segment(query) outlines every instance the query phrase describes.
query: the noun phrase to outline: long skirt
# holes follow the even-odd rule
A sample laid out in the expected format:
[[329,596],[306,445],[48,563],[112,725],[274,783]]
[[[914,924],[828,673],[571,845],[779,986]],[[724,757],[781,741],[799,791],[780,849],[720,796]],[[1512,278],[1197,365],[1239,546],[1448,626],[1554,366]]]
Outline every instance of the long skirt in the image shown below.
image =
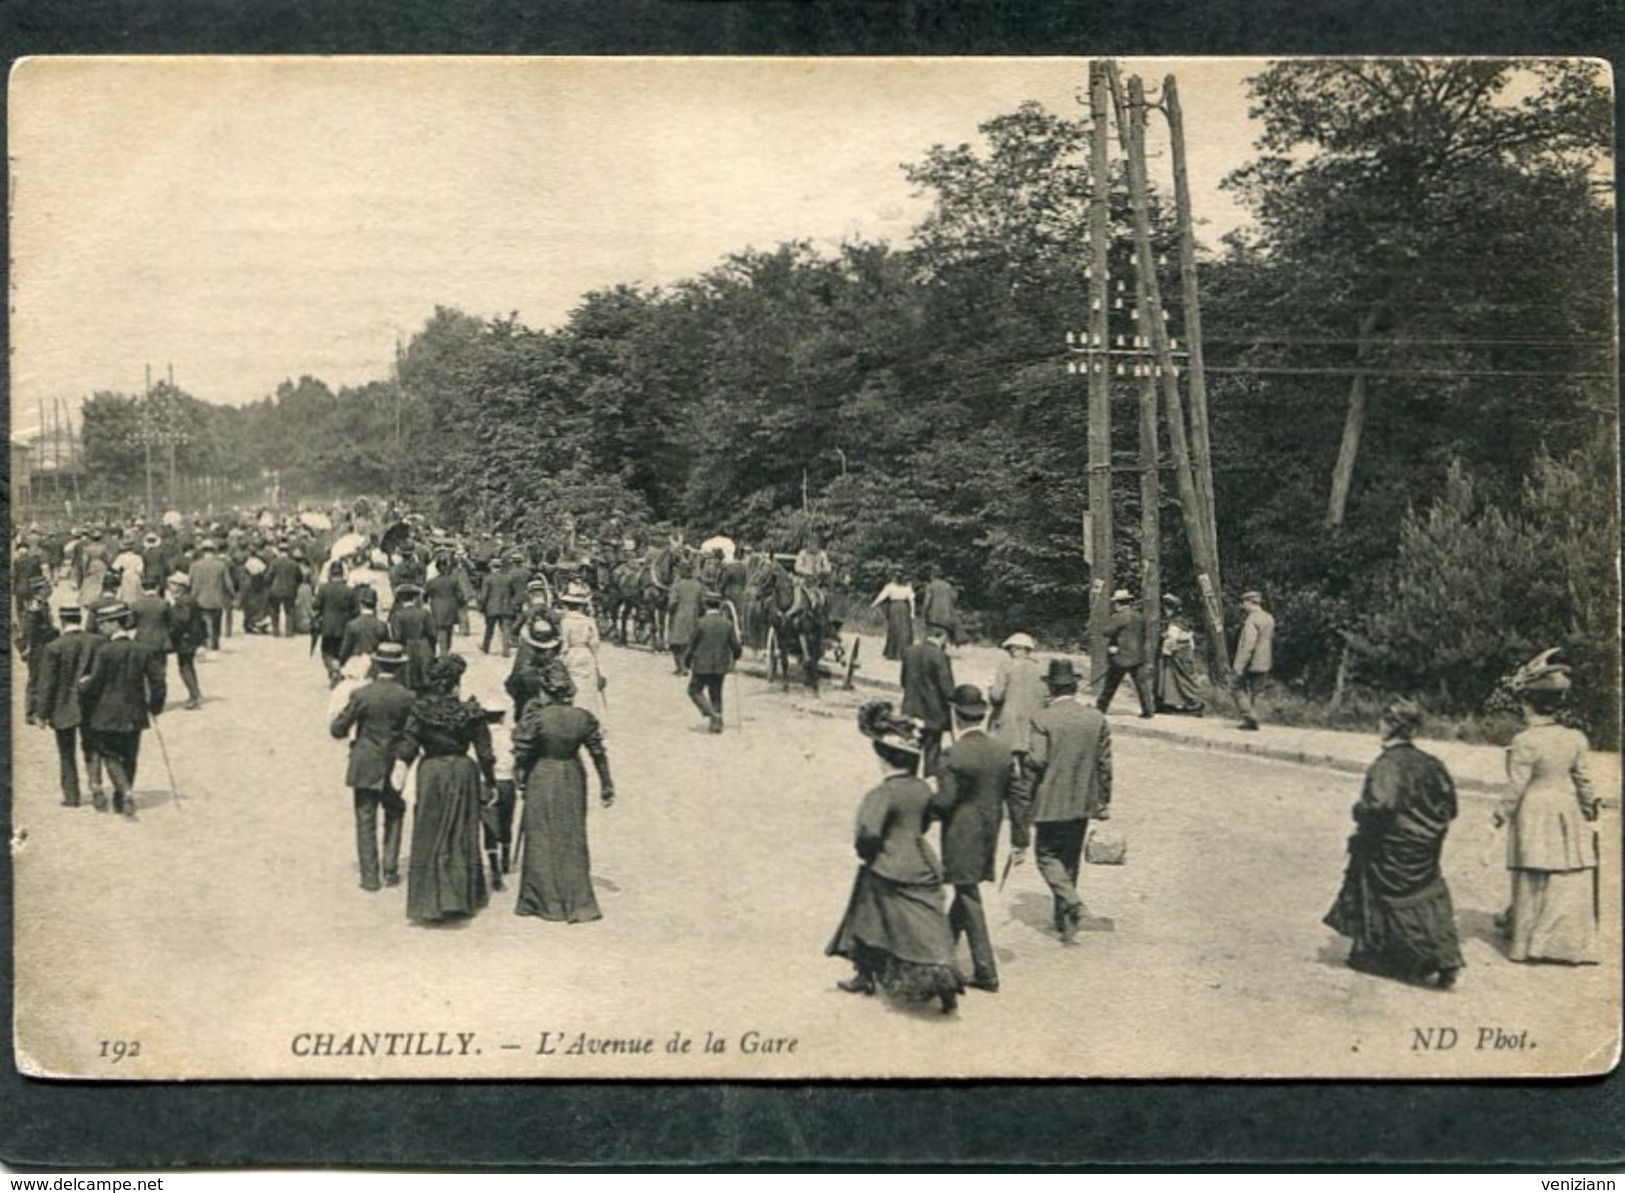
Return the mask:
[[419,764],[407,887],[407,916],[414,921],[428,923],[472,915],[488,902],[481,846],[481,790],[479,766],[467,755],[428,757]]
[[1352,857],[1341,890],[1323,922],[1353,941],[1348,964],[1358,970],[1409,980],[1419,980],[1431,974],[1463,967],[1450,892],[1441,874],[1412,892],[1401,895],[1384,893],[1376,888],[1367,869],[1372,863]]
[[885,603],[886,635],[883,656],[889,660],[900,660],[905,650],[913,644],[913,614],[910,602],[891,600]]
[[1193,650],[1186,645],[1171,656],[1162,656],[1158,662],[1156,689],[1158,711],[1179,712],[1195,712],[1203,709],[1204,705],[1197,682]]
[[1515,961],[1543,960],[1593,965],[1599,961],[1599,928],[1594,887],[1597,871],[1589,868],[1569,871],[1512,870],[1512,920],[1508,956]]
[[578,757],[566,760],[540,759],[533,766],[526,784],[522,822],[525,839],[520,886],[514,913],[576,923],[603,918],[593,891],[586,827],[587,789],[585,770]]
[[945,911],[941,886],[903,884],[876,875],[866,866],[859,866],[845,914],[826,950],[826,955],[847,957],[861,970],[871,975],[890,996],[907,1001],[924,1001],[964,990],[963,979],[955,964],[952,933]]

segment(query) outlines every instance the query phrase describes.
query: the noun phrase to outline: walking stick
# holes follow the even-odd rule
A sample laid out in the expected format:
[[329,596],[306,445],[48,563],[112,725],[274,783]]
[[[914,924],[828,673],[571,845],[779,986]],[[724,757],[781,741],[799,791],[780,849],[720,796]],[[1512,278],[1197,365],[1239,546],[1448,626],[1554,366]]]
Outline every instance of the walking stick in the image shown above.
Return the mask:
[[175,777],[167,747],[156,717],[150,719],[150,725],[160,748],[160,752],[167,772],[171,791],[176,806],[180,807],[183,802],[183,797]]

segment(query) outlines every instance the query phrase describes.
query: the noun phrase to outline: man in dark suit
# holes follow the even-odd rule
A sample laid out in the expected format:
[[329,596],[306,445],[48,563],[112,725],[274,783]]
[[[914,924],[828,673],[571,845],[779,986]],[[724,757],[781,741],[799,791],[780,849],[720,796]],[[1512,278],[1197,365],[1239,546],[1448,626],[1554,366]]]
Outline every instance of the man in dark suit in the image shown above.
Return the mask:
[[944,646],[948,636],[948,627],[940,623],[929,626],[924,640],[909,647],[904,651],[901,665],[902,715],[919,719],[924,727],[920,735],[923,750],[922,775],[927,778],[936,775],[939,768],[942,736],[949,724],[949,707],[955,686],[952,667]]
[[135,641],[156,652],[166,663],[171,639],[171,607],[161,594],[162,584],[159,576],[143,574],[141,594],[131,605],[131,610]]
[[706,592],[704,596],[705,611],[696,625],[684,659],[684,666],[689,672],[688,696],[706,718],[711,733],[722,733],[724,729],[723,704],[724,681],[742,652],[742,644],[737,628],[721,607],[722,597],[716,592]]
[[437,562],[437,575],[427,580],[424,587],[427,607],[431,616],[435,632],[437,653],[443,655],[451,652],[453,631],[458,625],[462,598],[460,585],[450,555],[445,553]]
[[[102,610],[101,621],[109,630],[109,640],[95,652],[80,684],[88,714],[87,722],[96,750],[106,765],[113,792],[112,809],[133,820],[136,811],[132,790],[136,777],[142,733],[165,706],[166,684],[163,656],[135,641],[129,607],[118,603]],[[107,811],[106,801],[95,801],[98,811]]]
[[59,634],[52,622],[50,607],[50,582],[42,575],[37,575],[30,581],[28,594],[23,604],[22,618],[16,629],[18,650],[27,670],[25,692],[31,700],[36,691],[41,677],[40,663],[45,649]]
[[299,561],[293,558],[285,545],[279,544],[267,572],[268,583],[267,587],[273,636],[294,635],[293,615],[294,603],[303,574]]
[[[354,728],[345,783],[353,790],[361,889],[375,892],[383,885],[398,886],[402,828],[406,805],[392,778],[392,768],[409,755],[404,734],[414,695],[397,680],[407,658],[404,649],[397,643],[382,643],[373,654],[376,679],[357,690],[329,726],[333,738],[342,739]],[[381,868],[377,821],[380,806],[384,814]]]
[[315,592],[313,609],[321,656],[329,677],[330,687],[339,680],[342,658],[341,649],[346,627],[361,611],[356,590],[343,580],[343,565],[335,560],[328,567],[328,578]]
[[38,664],[41,679],[28,705],[33,722],[54,731],[59,755],[63,806],[76,807],[81,805],[81,791],[75,749],[77,744],[84,754],[92,795],[99,807],[103,802],[101,768],[88,732],[80,733],[83,720],[79,679],[85,674],[102,639],[83,630],[81,608],[69,605],[60,611],[62,634],[43,648]]
[[188,694],[184,707],[188,710],[199,709],[202,703],[195,662],[196,653],[206,640],[208,631],[202,612],[190,590],[191,581],[188,575],[181,571],[170,577],[170,647],[175,655],[179,674]]
[[974,968],[967,985],[993,993],[999,989],[997,966],[980,894],[980,883],[994,880],[996,850],[1005,804],[1010,799],[1014,757],[1009,746],[983,731],[989,708],[979,687],[964,684],[953,690],[951,701],[956,740],[942,756],[938,776],[938,792],[932,803],[942,821],[941,851],[944,881],[955,889],[948,917],[956,944],[960,935],[967,935]]
[[361,611],[345,627],[341,640],[338,659],[341,666],[357,655],[374,655],[379,645],[388,639],[388,627],[376,616],[377,594],[368,586],[363,586],[355,592]]
[[510,553],[507,567],[494,567],[485,577],[481,585],[478,601],[485,623],[484,635],[480,648],[482,653],[489,653],[494,630],[500,629],[503,658],[509,657],[512,651],[512,630],[514,619],[524,602],[524,590],[529,578],[522,553]]
[[1106,630],[1107,652],[1107,674],[1095,706],[1102,712],[1106,712],[1123,678],[1130,677],[1139,699],[1142,719],[1154,717],[1154,705],[1147,663],[1146,628],[1144,617],[1133,607],[1133,597],[1126,589],[1118,589],[1112,596],[1113,612]]
[[929,569],[928,579],[922,598],[920,611],[928,629],[934,626],[943,629],[945,641],[957,644],[959,636],[959,623],[957,607],[958,594],[953,584],[942,575],[939,566],[932,564]]
[[1076,890],[1083,847],[1089,819],[1107,819],[1112,793],[1112,767],[1109,725],[1100,711],[1077,699],[1079,681],[1069,659],[1054,659],[1045,678],[1050,691],[1050,704],[1033,718],[1028,766],[1037,777],[1032,810],[1038,871],[1053,891],[1055,924],[1063,943],[1072,944],[1087,911]]

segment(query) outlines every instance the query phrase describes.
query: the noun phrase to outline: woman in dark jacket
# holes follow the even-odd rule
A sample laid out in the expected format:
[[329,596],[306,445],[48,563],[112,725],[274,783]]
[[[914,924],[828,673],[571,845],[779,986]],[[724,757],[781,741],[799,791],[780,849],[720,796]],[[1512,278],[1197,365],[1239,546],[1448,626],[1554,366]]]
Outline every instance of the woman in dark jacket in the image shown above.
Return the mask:
[[1441,872],[1440,858],[1448,827],[1457,814],[1457,796],[1450,776],[1442,762],[1411,744],[1422,719],[1419,706],[1401,698],[1384,710],[1380,725],[1383,753],[1369,768],[1361,796],[1352,809],[1357,829],[1348,842],[1349,862],[1342,887],[1323,923],[1354,941],[1347,964],[1360,971],[1411,981],[1434,980],[1441,989],[1453,986],[1462,963],[1450,892]]
[[861,861],[844,917],[825,953],[853,961],[855,974],[838,985],[846,992],[872,994],[878,985],[895,998],[910,1001],[940,1000],[943,1013],[953,1012],[965,984],[954,963],[952,934],[944,908],[941,867],[925,835],[934,793],[917,775],[922,750],[917,721],[894,715],[889,701],[867,703],[859,712],[859,729],[870,738],[885,778],[865,795],[857,816],[855,847]]
[[538,663],[530,672],[538,692],[524,704],[524,712],[513,734],[515,775],[524,792],[522,877],[514,913],[575,923],[599,920],[602,915],[593,892],[587,836],[587,781],[580,754],[584,748],[593,761],[599,779],[601,804],[606,809],[614,804],[615,792],[598,722],[591,713],[568,703],[574,686],[568,671],[557,658]]
[[430,662],[426,672],[427,690],[413,702],[406,729],[408,758],[423,754],[418,769],[407,895],[407,916],[417,923],[433,923],[472,915],[488,902],[481,849],[481,807],[485,792],[494,790],[494,759],[486,711],[476,702],[458,700],[459,682],[467,664],[454,654]]

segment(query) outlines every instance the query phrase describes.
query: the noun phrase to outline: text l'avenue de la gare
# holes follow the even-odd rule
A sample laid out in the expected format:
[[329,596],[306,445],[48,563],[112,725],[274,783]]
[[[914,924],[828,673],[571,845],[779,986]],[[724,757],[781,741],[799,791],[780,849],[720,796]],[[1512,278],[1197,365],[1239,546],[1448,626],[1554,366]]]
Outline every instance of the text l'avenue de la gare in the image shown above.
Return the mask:
[[542,1030],[525,1040],[506,1038],[483,1041],[474,1031],[312,1031],[296,1033],[289,1040],[289,1052],[297,1058],[315,1060],[334,1058],[454,1059],[506,1053],[552,1058],[586,1057],[693,1056],[740,1055],[750,1056],[793,1055],[800,1051],[799,1037],[753,1029],[738,1033],[673,1031],[669,1036],[642,1035],[610,1036],[578,1031]]

